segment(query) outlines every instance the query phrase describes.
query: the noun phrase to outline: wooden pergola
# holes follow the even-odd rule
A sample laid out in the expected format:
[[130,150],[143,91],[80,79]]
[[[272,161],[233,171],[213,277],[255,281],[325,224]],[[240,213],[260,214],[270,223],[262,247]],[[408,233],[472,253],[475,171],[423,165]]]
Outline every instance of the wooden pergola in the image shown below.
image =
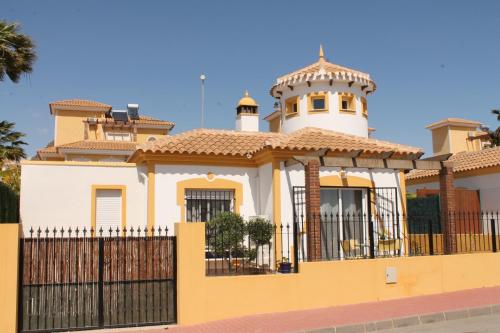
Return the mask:
[[[456,230],[455,222],[448,213],[456,209],[453,170],[453,163],[448,160],[451,154],[438,155],[420,160],[421,154],[416,154],[409,159],[394,158],[396,152],[392,151],[372,157],[361,157],[362,150],[331,156],[327,155],[328,149],[322,149],[314,152],[295,156],[285,162],[285,166],[300,164],[304,166],[305,174],[305,188],[306,216],[307,221],[319,223],[320,222],[312,217],[320,215],[320,190],[319,171],[321,167],[380,169],[394,169],[406,172],[413,170],[439,170],[441,217],[442,230],[445,242],[444,249],[446,254],[456,253],[457,249],[456,239],[454,235]],[[313,261],[321,259],[321,250],[320,229],[319,225],[307,229],[308,258]]]

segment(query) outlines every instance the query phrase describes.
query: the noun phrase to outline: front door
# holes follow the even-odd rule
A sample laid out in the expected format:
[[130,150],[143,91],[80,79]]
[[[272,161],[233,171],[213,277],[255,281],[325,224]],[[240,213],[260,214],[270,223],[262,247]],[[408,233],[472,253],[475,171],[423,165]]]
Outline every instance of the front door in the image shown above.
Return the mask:
[[321,188],[320,197],[321,221],[321,235],[322,257],[326,260],[354,257],[363,257],[368,255],[369,244],[367,228],[368,224],[367,219],[364,213],[366,205],[366,189],[360,188],[339,188],[326,187]]

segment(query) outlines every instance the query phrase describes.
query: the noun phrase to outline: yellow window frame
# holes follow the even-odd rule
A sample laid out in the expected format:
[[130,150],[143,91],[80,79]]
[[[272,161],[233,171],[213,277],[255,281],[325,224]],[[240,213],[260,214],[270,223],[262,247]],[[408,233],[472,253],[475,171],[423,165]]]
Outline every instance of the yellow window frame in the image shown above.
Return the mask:
[[[356,112],[355,97],[356,96],[352,93],[343,92],[338,94],[339,96],[339,111],[342,113],[355,114]],[[345,110],[342,106],[342,102],[347,99],[348,104],[348,108],[346,109]]]
[[[287,117],[291,117],[296,116],[300,114],[300,101],[299,96],[292,96],[294,97],[287,98],[285,101],[285,116]],[[297,104],[297,111],[295,112],[293,112],[293,105],[296,104]]]
[[362,114],[366,119],[368,116],[368,112],[367,101],[365,97],[361,97],[362,110]]
[[[308,113],[319,113],[328,112],[329,110],[329,102],[328,93],[326,92],[320,91],[322,92],[316,92],[308,94]],[[317,99],[324,99],[324,104],[325,108],[321,109],[314,109],[314,100],[316,100]]]
[[[121,212],[122,232],[126,227],[126,212],[127,206],[126,201],[127,203],[126,196],[126,185],[92,185],[91,190],[91,227],[94,231],[93,236],[97,234],[96,225],[96,198],[97,190],[121,190],[121,198],[122,202],[121,207]],[[107,231],[102,231],[105,232]]]

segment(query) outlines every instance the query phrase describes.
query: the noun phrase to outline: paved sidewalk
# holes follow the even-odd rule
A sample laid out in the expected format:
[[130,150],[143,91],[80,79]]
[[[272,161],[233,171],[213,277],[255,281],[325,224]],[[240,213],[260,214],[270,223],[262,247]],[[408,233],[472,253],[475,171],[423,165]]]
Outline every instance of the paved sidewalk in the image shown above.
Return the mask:
[[[434,295],[407,298],[387,301],[367,303],[309,310],[249,316],[210,322],[198,325],[180,327],[174,326],[167,328],[142,328],[127,332],[170,333],[271,333],[304,332],[329,327],[335,327],[365,323],[381,322],[389,319],[409,317],[417,315],[439,313],[463,309],[482,307],[491,305],[500,304],[500,287],[486,288]],[[344,332],[355,332],[348,329]]]
[[466,332],[471,333],[500,333],[500,315],[493,315],[489,316],[474,317],[465,319],[422,325],[388,330],[376,332],[379,333],[458,333]]

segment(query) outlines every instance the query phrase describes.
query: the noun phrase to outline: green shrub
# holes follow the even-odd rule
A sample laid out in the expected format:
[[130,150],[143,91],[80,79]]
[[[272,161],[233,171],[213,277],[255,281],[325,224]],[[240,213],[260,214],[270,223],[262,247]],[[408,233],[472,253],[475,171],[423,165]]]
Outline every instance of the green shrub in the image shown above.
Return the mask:
[[208,233],[207,242],[209,247],[213,249],[218,256],[224,256],[228,255],[230,259],[234,254],[241,251],[241,245],[247,232],[243,218],[238,214],[231,212],[224,212],[219,215],[207,223],[207,235]]
[[248,233],[250,240],[258,246],[264,245],[269,243],[273,236],[274,227],[269,220],[257,217],[249,221],[247,225]]

